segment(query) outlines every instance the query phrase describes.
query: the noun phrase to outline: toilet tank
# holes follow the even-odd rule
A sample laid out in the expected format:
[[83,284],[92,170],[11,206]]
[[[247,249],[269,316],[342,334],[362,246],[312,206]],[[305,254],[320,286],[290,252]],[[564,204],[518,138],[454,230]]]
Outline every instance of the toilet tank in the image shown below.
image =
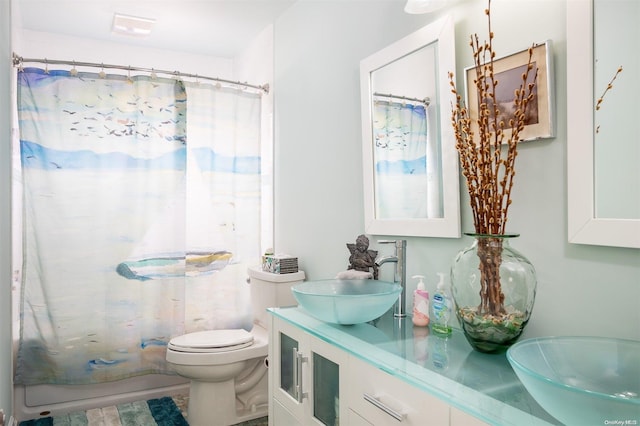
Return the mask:
[[291,290],[292,286],[305,280],[305,273],[301,271],[285,274],[278,274],[262,271],[261,266],[256,266],[248,268],[252,307],[254,315],[254,320],[264,328],[268,328],[268,319],[266,309],[272,307],[277,307],[296,306],[297,303]]

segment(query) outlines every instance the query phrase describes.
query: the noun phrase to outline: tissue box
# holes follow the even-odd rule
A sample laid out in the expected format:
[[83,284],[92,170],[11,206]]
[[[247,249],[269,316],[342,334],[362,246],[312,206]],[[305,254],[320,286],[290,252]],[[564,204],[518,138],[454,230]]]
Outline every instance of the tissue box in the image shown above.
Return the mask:
[[262,256],[262,270],[266,272],[274,273],[279,274],[285,274],[298,272],[298,261],[297,257],[292,256],[288,255],[278,254],[272,255],[266,255]]

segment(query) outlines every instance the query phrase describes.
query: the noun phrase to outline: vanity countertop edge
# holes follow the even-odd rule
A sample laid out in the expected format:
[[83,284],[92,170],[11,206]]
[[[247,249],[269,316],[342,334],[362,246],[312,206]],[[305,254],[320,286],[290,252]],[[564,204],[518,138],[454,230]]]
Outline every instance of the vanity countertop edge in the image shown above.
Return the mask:
[[[446,402],[451,405],[489,424],[498,425],[550,425],[559,423],[539,406],[524,388],[511,368],[504,354],[493,355],[480,353],[472,349],[459,329],[454,329],[451,337],[443,338],[430,332],[427,327],[414,329],[410,316],[398,320],[389,312],[377,320],[366,324],[346,325],[329,324],[313,318],[300,307],[268,308],[270,314],[301,329],[311,335],[322,340],[411,385]],[[426,350],[426,359],[422,356],[418,359],[416,352]],[[452,365],[443,366],[443,356],[448,359],[447,363]],[[438,353],[444,344],[446,353]]]

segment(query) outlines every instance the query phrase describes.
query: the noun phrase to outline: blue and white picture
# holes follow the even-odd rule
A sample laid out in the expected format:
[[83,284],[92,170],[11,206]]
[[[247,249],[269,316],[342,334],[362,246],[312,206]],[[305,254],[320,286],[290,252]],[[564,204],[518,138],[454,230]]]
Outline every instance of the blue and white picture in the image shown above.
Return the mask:
[[377,219],[415,219],[435,217],[433,211],[439,208],[439,192],[437,178],[438,155],[436,145],[430,141],[426,105],[422,104],[391,102],[375,100],[373,114],[375,201],[375,215]]

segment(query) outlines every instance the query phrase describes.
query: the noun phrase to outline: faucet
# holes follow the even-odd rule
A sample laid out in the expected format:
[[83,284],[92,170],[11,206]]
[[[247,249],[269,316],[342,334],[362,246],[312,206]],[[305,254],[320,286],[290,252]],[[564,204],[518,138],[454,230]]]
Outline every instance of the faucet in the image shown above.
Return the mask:
[[395,244],[395,255],[390,255],[382,256],[375,260],[375,264],[379,267],[384,264],[390,262],[394,262],[396,265],[394,276],[394,282],[401,284],[401,292],[398,300],[394,306],[394,316],[401,318],[406,316],[405,308],[406,292],[406,258],[405,254],[406,250],[406,240],[379,240],[378,243],[385,244]]

